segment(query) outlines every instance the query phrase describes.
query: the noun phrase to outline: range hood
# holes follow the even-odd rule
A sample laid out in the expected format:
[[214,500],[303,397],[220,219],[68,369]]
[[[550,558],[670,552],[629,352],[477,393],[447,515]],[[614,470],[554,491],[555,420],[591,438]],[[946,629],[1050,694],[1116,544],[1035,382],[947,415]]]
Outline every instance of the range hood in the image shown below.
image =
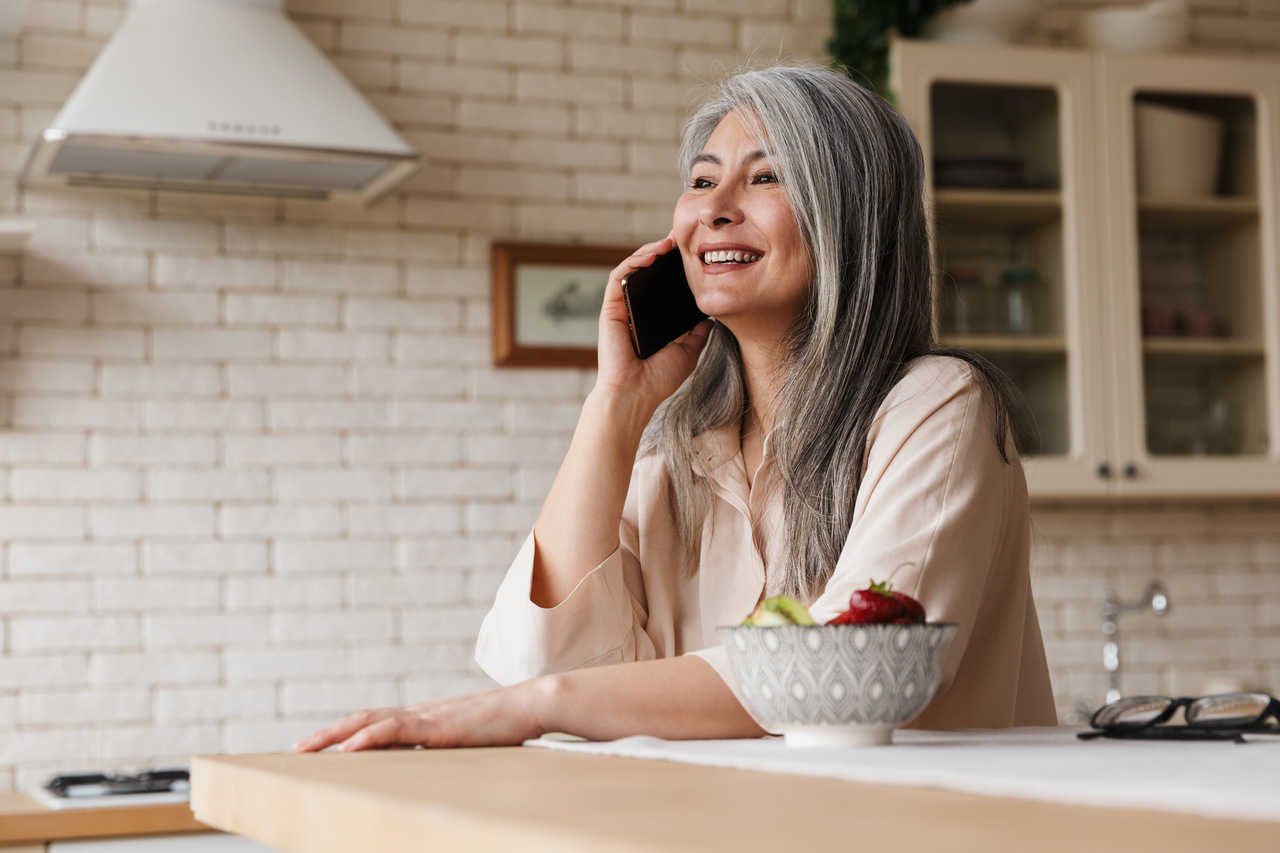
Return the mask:
[[134,0],[131,9],[50,127],[36,143],[20,179],[26,184],[147,188],[312,198],[348,198],[370,202],[394,190],[421,167],[422,160],[284,13],[281,0]]

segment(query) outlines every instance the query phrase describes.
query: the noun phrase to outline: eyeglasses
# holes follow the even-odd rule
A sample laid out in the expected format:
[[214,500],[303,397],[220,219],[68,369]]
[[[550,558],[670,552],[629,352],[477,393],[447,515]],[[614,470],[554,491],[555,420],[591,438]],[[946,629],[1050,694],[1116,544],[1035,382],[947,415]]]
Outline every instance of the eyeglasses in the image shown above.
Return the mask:
[[[1232,740],[1243,743],[1245,733],[1280,733],[1280,727],[1270,724],[1269,719],[1280,721],[1280,700],[1264,693],[1245,692],[1212,695],[1198,698],[1173,698],[1153,696],[1141,696],[1122,698],[1103,707],[1093,714],[1090,724],[1094,731],[1080,733],[1078,737],[1085,740],[1100,737],[1142,739],[1210,740]],[[1167,724],[1180,707],[1186,724]]]

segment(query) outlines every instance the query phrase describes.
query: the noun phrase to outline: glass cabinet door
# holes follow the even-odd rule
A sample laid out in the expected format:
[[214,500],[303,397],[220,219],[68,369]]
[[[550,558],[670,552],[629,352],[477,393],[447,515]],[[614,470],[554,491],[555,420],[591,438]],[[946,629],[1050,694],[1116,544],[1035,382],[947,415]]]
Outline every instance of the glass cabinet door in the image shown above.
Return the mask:
[[1092,304],[1096,231],[1082,219],[1093,206],[1093,144],[1087,128],[1091,80],[1090,58],[1081,52],[1005,47],[997,52],[940,44],[898,42],[893,63],[898,104],[918,134],[925,153],[934,223],[937,328],[940,344],[974,350],[1005,371],[1021,393],[1026,432],[1017,437],[1034,496],[1096,494],[1108,486],[1096,470],[1105,453],[1103,402],[1098,380],[1103,342]]
[[1277,341],[1275,200],[1269,153],[1275,150],[1274,66],[1264,71],[1238,61],[1106,58],[1101,61],[1107,123],[1105,141],[1110,195],[1105,200],[1113,240],[1110,267],[1115,340],[1131,342],[1120,358],[1115,427],[1121,455],[1119,491],[1134,494],[1274,493],[1280,483],[1280,458],[1276,448]]
[[1009,375],[1023,395],[1025,432],[1017,437],[1021,454],[1064,456],[1071,447],[1071,426],[1068,414],[1066,315],[1063,287],[1063,215],[1061,181],[1059,101],[1056,90],[1046,87],[936,82],[930,92],[937,285],[937,325],[941,344],[978,351]]

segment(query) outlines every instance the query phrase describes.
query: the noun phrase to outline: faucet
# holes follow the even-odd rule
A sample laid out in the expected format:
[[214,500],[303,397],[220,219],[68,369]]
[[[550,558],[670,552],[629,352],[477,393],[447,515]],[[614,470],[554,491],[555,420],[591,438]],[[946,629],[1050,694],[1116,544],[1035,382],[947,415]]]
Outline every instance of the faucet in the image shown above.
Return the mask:
[[1109,676],[1109,686],[1106,693],[1106,703],[1114,702],[1121,697],[1119,682],[1120,666],[1118,627],[1118,617],[1125,612],[1149,609],[1160,617],[1167,614],[1170,604],[1167,593],[1159,581],[1152,581],[1140,597],[1132,602],[1120,602],[1111,588],[1104,591],[1101,612],[1103,618],[1102,631],[1104,636],[1103,655],[1103,665]]

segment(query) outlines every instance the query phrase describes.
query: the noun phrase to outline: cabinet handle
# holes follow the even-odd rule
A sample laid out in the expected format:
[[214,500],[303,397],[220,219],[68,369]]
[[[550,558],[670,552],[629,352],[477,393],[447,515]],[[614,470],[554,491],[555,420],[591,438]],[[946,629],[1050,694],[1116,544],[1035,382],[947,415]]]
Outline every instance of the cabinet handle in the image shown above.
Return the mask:
[[1139,470],[1135,463],[1128,463],[1124,469],[1124,476],[1129,479],[1134,479],[1138,477]]
[[1111,475],[1111,469],[1109,463],[1103,462],[1097,466],[1097,475],[1103,479],[1109,479]]

